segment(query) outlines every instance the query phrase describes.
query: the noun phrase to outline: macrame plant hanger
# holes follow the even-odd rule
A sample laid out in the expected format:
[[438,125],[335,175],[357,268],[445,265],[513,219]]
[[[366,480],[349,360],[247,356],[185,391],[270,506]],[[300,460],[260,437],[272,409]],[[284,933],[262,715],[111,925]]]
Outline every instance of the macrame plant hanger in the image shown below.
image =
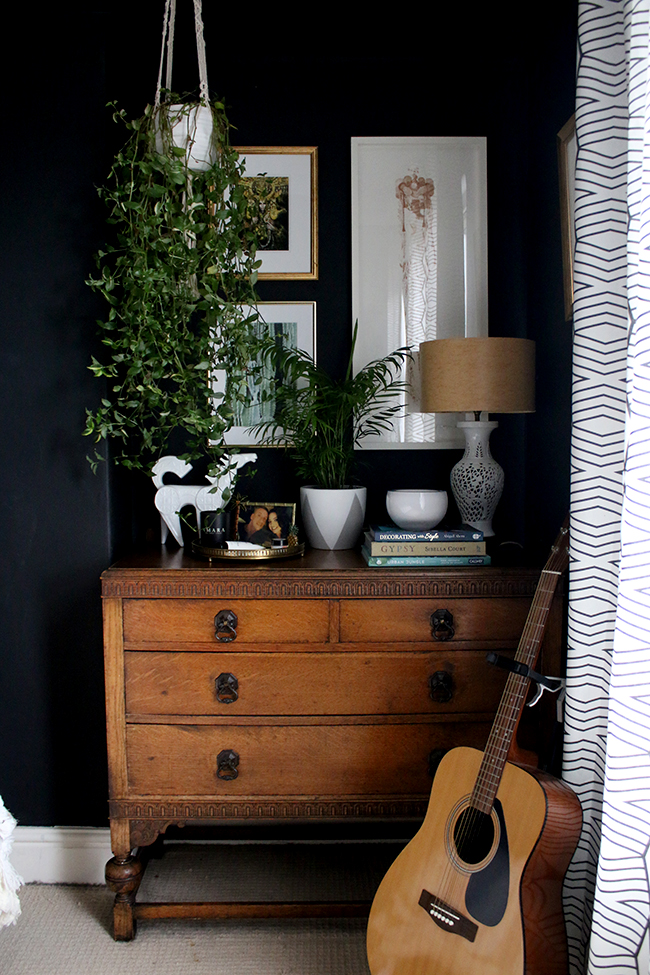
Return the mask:
[[[214,162],[215,156],[212,141],[212,114],[209,102],[206,55],[202,15],[202,0],[193,0],[196,42],[200,85],[199,104],[191,106],[185,105],[168,105],[169,120],[174,144],[183,146],[188,153],[188,168],[197,171],[205,170]],[[166,0],[164,15],[160,63],[154,105],[156,113],[160,113],[161,105],[164,101],[162,85],[163,68],[166,59],[165,93],[171,92],[176,0]]]
[[[172,76],[174,33],[176,10],[176,0],[166,0],[164,15],[160,63],[154,104],[157,110],[161,102],[162,74],[165,61],[165,45],[167,48],[165,89],[169,92],[172,87]],[[206,57],[202,15],[202,0],[193,0],[197,53],[200,84],[200,103],[206,107],[209,103],[209,98]]]

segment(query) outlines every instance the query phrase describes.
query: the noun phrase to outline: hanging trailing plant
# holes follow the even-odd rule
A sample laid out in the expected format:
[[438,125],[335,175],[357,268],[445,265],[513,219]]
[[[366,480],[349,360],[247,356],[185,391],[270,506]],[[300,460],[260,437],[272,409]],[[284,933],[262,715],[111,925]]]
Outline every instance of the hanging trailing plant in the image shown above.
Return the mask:
[[[97,271],[87,283],[107,300],[108,314],[99,323],[101,340],[107,351],[102,361],[93,357],[90,368],[107,386],[99,409],[87,411],[86,433],[97,445],[89,460],[94,469],[106,455],[106,444],[110,440],[116,462],[148,473],[162,454],[172,451],[188,462],[208,456],[210,478],[237,471],[224,439],[233,422],[235,406],[248,403],[250,388],[255,385],[262,343],[256,330],[256,247],[259,219],[258,204],[246,192],[242,162],[230,144],[228,119],[222,102],[209,97],[201,0],[193,0],[200,87],[199,97],[182,98],[171,93],[172,61],[176,0],[165,0],[160,65],[154,103],[140,119],[131,121],[112,104],[115,121],[126,126],[129,138],[114,160],[106,185],[100,189],[113,231],[111,242],[96,254]],[[166,86],[161,84],[166,59]]]
[[[261,344],[255,329],[256,236],[254,206],[242,178],[242,164],[229,142],[229,125],[222,102],[211,102],[213,163],[199,173],[189,170],[189,151],[174,145],[167,105],[148,107],[142,119],[128,121],[123,111],[114,110],[114,120],[124,123],[131,136],[115,158],[106,185],[98,191],[109,209],[108,222],[114,229],[114,240],[96,254],[97,272],[87,283],[108,301],[108,316],[99,323],[101,340],[108,353],[103,362],[93,358],[91,371],[106,381],[107,391],[98,410],[88,411],[85,433],[97,442],[114,441],[114,459],[128,467],[147,471],[167,448],[171,434],[182,430],[185,443],[180,456],[189,460],[209,454],[212,469],[219,468],[225,453],[224,436],[232,424],[234,404],[244,403]],[[97,447],[90,461],[94,467],[104,455]],[[226,379],[215,394],[214,381],[219,374]]]

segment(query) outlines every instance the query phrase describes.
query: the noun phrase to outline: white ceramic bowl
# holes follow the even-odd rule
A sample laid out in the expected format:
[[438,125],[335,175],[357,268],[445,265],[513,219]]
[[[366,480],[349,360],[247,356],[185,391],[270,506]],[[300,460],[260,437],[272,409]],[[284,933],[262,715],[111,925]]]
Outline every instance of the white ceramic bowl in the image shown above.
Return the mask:
[[448,505],[448,496],[445,490],[437,490],[398,489],[387,492],[386,505],[388,513],[397,526],[405,530],[425,531],[436,526],[446,514]]

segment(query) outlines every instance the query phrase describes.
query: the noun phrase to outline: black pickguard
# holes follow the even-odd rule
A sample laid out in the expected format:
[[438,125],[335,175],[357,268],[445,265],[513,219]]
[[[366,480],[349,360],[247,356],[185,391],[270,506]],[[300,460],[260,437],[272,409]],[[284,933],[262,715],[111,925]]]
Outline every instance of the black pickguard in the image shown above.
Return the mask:
[[506,827],[501,802],[497,799],[493,805],[500,824],[500,839],[498,848],[493,858],[483,870],[472,875],[467,886],[465,902],[468,911],[474,919],[487,926],[495,926],[501,921],[506,910],[509,886],[509,851]]

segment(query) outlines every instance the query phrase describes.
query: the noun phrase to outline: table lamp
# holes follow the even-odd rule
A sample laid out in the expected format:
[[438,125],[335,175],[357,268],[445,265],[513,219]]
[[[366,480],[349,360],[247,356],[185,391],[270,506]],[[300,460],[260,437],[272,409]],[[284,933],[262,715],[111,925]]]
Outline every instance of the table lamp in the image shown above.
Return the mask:
[[486,537],[494,535],[492,519],[503,489],[504,476],[502,468],[491,456],[489,442],[490,432],[498,426],[498,422],[480,418],[482,413],[517,413],[534,412],[535,344],[532,340],[512,338],[486,337],[432,340],[420,343],[421,412],[474,413],[474,420],[460,421],[457,426],[464,430],[466,443],[464,455],[451,471],[451,488],[463,522],[481,530]]

